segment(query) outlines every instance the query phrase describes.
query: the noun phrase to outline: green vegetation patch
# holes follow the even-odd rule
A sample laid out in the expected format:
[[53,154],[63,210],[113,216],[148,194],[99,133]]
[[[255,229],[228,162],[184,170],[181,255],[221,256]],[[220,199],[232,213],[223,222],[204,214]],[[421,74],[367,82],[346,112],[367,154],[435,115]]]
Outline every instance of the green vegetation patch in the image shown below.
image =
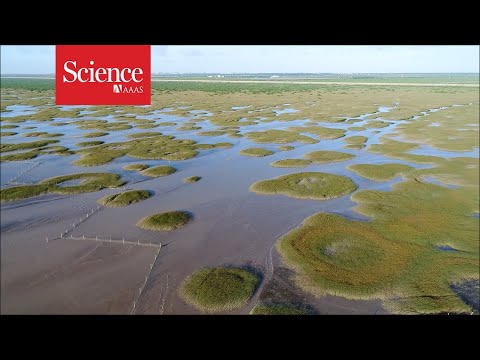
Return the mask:
[[[98,191],[105,188],[115,188],[123,185],[125,182],[120,180],[120,175],[109,173],[79,173],[75,174],[54,177],[40,181],[38,184],[12,187],[0,190],[0,198],[2,202],[12,201],[24,199],[49,193],[60,194],[72,194]],[[62,186],[64,182],[83,179],[79,184],[70,186]]]
[[391,123],[382,121],[370,121],[365,125],[363,125],[367,128],[382,128],[387,127],[391,125]]
[[261,157],[272,155],[274,153],[273,151],[261,148],[250,148],[242,150],[239,153],[242,155],[248,156]]
[[43,138],[50,137],[57,137],[62,136],[65,134],[57,133],[39,132],[32,132],[28,133],[24,133],[23,136],[26,137],[45,137]]
[[124,170],[131,171],[141,171],[146,169],[150,167],[149,166],[145,164],[129,164],[122,167]]
[[254,307],[251,312],[252,315],[308,315],[310,312],[306,309],[300,306],[288,303],[265,303],[263,304],[259,304]]
[[368,139],[367,137],[363,136],[351,136],[343,139],[343,141],[347,143],[349,145],[360,145],[364,146],[364,145]]
[[350,170],[365,178],[376,181],[387,181],[392,179],[401,174],[407,173],[415,168],[407,165],[399,164],[383,164],[379,165],[367,164],[355,164],[347,167]]
[[13,125],[14,124],[10,125],[4,125],[0,126],[0,128],[1,130],[8,129],[18,128],[20,126],[16,125]]
[[88,141],[86,142],[81,142],[76,144],[76,146],[83,147],[87,147],[100,145],[104,143],[103,141]]
[[123,192],[116,194],[108,195],[98,200],[97,202],[104,206],[109,207],[122,207],[130,205],[139,202],[148,198],[151,196],[151,192],[144,190],[132,190],[130,191]]
[[40,140],[38,141],[22,143],[1,143],[0,146],[0,153],[14,151],[18,150],[22,150],[37,149],[42,148],[50,144],[57,143],[60,141],[58,140]]
[[240,268],[226,267],[219,267],[215,268],[206,268],[198,271],[192,274],[185,279],[180,286],[179,293],[182,298],[188,303],[201,311],[211,313],[229,311],[246,305],[253,295],[257,287],[259,280],[256,275],[246,270]]
[[128,134],[127,137],[135,139],[140,138],[152,137],[156,136],[160,136],[163,134],[159,132],[142,132],[144,133],[140,133]]
[[290,131],[294,131],[298,133],[307,133],[316,135],[322,139],[336,139],[344,136],[346,130],[333,128],[328,128],[315,125],[311,125],[309,126],[295,126],[288,129]]
[[351,154],[342,152],[332,151],[315,151],[305,154],[304,157],[309,160],[316,163],[326,163],[343,161],[350,160],[356,156]]
[[250,186],[250,190],[256,193],[274,195],[274,194],[285,195],[291,197],[305,199],[326,200],[336,198],[353,192],[357,187],[349,178],[337,175],[319,172],[301,172],[282,176],[272,179],[257,182]]
[[105,136],[109,134],[108,132],[90,132],[92,133],[87,133],[82,136],[85,138],[92,138],[101,137]]
[[274,167],[293,168],[299,168],[308,166],[311,162],[310,160],[302,159],[282,159],[284,160],[279,160],[271,163],[270,165]]
[[171,166],[155,166],[142,170],[140,173],[143,175],[153,177],[159,177],[166,176],[172,174],[176,172],[175,168]]
[[295,149],[295,147],[287,145],[281,145],[283,146],[279,146],[278,149],[282,151],[289,151]]
[[[392,191],[365,190],[352,195],[352,200],[359,204],[354,210],[373,219],[369,222],[350,220],[337,215],[320,213],[306,219],[301,226],[291,231],[280,240],[277,247],[287,264],[297,271],[296,283],[306,290],[316,294],[330,294],[355,299],[381,298],[385,306],[391,311],[398,313],[437,313],[442,312],[463,313],[472,311],[451,289],[450,284],[469,279],[478,279],[479,256],[478,249],[478,219],[472,216],[473,211],[478,211],[478,185],[452,189],[425,182],[418,178],[412,177],[394,185]],[[458,251],[441,251],[438,246],[448,246]]]
[[193,183],[197,182],[202,179],[201,178],[200,176],[192,176],[185,178],[183,181],[186,183]]
[[208,131],[198,132],[197,135],[202,136],[210,136],[212,137],[224,135],[228,132],[224,131],[220,131],[216,130],[218,131]]
[[137,222],[137,226],[143,229],[149,230],[164,231],[172,231],[182,227],[189,223],[193,218],[192,214],[186,211],[170,211],[156,214],[146,217]]
[[265,130],[267,131],[253,132],[247,132],[245,135],[246,138],[256,143],[274,143],[283,144],[288,143],[301,142],[309,144],[313,144],[319,141],[310,137],[296,133],[292,131],[278,130]]
[[1,131],[0,134],[0,136],[12,136],[17,134],[17,132],[3,131]]

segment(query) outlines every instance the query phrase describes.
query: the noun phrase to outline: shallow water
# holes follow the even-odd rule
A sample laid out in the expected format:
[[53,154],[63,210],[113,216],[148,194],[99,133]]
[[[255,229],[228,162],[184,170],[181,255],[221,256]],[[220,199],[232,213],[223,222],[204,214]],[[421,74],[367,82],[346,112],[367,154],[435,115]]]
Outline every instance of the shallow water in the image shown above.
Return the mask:
[[[349,199],[351,194],[326,201],[295,199],[283,195],[270,196],[251,193],[249,188],[254,182],[296,172],[319,171],[350,177],[359,188],[355,191],[370,190],[390,191],[393,185],[403,180],[401,176],[385,182],[370,181],[345,168],[353,164],[373,164],[396,163],[409,165],[416,168],[428,168],[432,165],[410,163],[365,151],[369,145],[379,143],[381,137],[394,131],[396,126],[405,121],[388,120],[388,113],[393,107],[379,106],[375,113],[367,114],[339,123],[317,122],[321,126],[346,130],[345,136],[367,136],[366,148],[359,150],[345,149],[344,139],[324,140],[312,134],[304,135],[321,140],[315,144],[291,143],[296,149],[289,151],[278,151],[279,144],[256,144],[245,138],[231,138],[227,135],[212,137],[198,136],[198,132],[218,129],[208,119],[197,121],[196,126],[200,126],[201,130],[180,131],[175,129],[199,117],[215,115],[200,109],[189,110],[190,117],[167,114],[176,108],[165,108],[150,115],[141,115],[136,118],[154,120],[156,124],[171,121],[178,125],[143,129],[133,128],[128,130],[110,131],[107,136],[96,138],[83,138],[84,134],[101,130],[83,130],[76,128],[73,119],[56,119],[52,122],[68,122],[66,126],[52,127],[50,122],[28,121],[20,124],[22,128],[13,129],[20,134],[7,138],[4,142],[27,142],[45,139],[22,137],[23,132],[44,131],[64,134],[54,146],[66,146],[73,150],[78,149],[75,143],[87,141],[115,142],[128,140],[127,135],[144,132],[157,132],[203,143],[230,142],[234,147],[225,149],[202,150],[197,157],[182,161],[145,160],[122,157],[102,166],[78,167],[71,164],[81,156],[42,155],[30,161],[1,163],[1,185],[13,185],[10,180],[25,184],[34,183],[49,177],[82,172],[113,172],[121,175],[127,189],[143,189],[153,191],[155,196],[124,208],[102,209],[72,230],[72,236],[123,238],[143,242],[159,243],[163,245],[161,259],[153,271],[156,281],[149,290],[154,298],[166,288],[175,289],[183,278],[200,267],[239,264],[250,264],[264,270],[265,262],[272,261],[277,266],[281,264],[279,256],[273,249],[278,238],[301,223],[307,217],[318,212],[330,212],[361,221],[370,220],[354,210],[356,204]],[[45,238],[52,238],[97,206],[96,200],[105,195],[120,192],[122,187],[91,193],[72,195],[51,195],[13,203],[2,204],[2,248],[14,249],[23,244],[29,244],[33,255],[35,247],[41,247]],[[141,217],[168,210],[188,210],[194,214],[194,221],[186,227],[170,233],[146,231],[134,226]],[[305,153],[319,150],[336,150],[356,155],[352,160],[326,164],[312,164],[304,168],[275,168],[269,164],[280,159],[302,158]],[[154,178],[143,176],[139,172],[122,170],[123,165],[138,164],[175,166],[177,172],[166,177]],[[291,126],[311,125],[310,119],[299,119],[291,121],[259,122],[255,126],[240,126],[239,133],[277,129],[287,130]],[[179,300],[175,292],[170,291],[170,297],[165,300],[165,313],[194,313],[192,309]],[[372,120],[367,117],[380,113],[383,120],[391,123],[388,127],[351,132],[348,127],[364,125]],[[446,152],[425,145],[416,150],[423,154],[446,157],[459,156],[478,156],[478,151],[466,152]],[[274,151],[274,155],[258,158],[239,155],[239,151],[251,147],[260,147]],[[198,183],[186,184],[181,180],[190,176],[202,176]],[[272,110],[278,115],[298,111],[290,107]],[[14,109],[17,115],[33,109],[26,107]],[[424,179],[438,185],[452,187],[432,178]],[[62,183],[62,186],[76,185],[82,179]],[[112,115],[97,118],[116,122]],[[36,130],[24,130],[24,126],[37,126]],[[250,106],[233,106],[232,110],[244,109]],[[354,124],[346,122],[352,119],[360,120]],[[26,170],[36,162],[40,163],[30,170]]]

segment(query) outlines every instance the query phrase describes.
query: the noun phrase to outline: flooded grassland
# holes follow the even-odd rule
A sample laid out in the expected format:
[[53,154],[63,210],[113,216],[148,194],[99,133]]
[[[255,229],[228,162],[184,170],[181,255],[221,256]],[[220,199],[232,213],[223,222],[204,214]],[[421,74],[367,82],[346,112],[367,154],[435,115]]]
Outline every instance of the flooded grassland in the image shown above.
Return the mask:
[[255,85],[244,85],[243,90],[216,91],[215,87],[200,90],[156,88],[152,93],[152,106],[55,106],[53,89],[1,88],[1,313],[42,313],[183,314],[210,313],[247,314],[307,314],[478,313],[479,264],[479,88],[363,86],[323,86],[273,91],[255,91]]

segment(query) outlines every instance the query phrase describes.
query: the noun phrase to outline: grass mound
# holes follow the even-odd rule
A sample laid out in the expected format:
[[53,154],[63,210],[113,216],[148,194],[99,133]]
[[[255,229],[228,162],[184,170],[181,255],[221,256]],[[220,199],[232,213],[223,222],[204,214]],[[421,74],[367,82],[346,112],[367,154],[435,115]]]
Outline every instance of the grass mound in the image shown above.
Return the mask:
[[166,176],[172,174],[176,172],[176,168],[169,166],[154,166],[156,167],[152,167],[142,170],[141,173],[143,175],[153,177],[159,177]]
[[202,178],[199,176],[190,176],[192,177],[188,177],[184,179],[184,182],[187,183],[193,183],[197,182]]
[[350,160],[356,156],[351,154],[341,152],[333,151],[315,151],[305,154],[304,157],[309,160],[316,163],[326,163],[343,161]]
[[267,131],[255,132],[249,132],[245,134],[245,137],[250,140],[257,143],[271,143],[284,144],[296,142],[301,142],[309,144],[313,144],[319,141],[307,136],[296,133],[292,131],[278,130],[265,130]]
[[107,207],[122,207],[139,202],[148,198],[151,196],[151,192],[144,190],[132,190],[116,194],[108,195],[98,200],[97,202]]
[[[19,200],[50,193],[59,194],[73,194],[98,191],[105,188],[113,188],[118,187],[124,184],[119,175],[110,173],[80,173],[54,177],[40,181],[38,184],[12,187],[0,190],[0,198],[1,202],[5,202]],[[83,179],[79,184],[71,186],[61,186],[64,182]]]
[[285,175],[272,179],[257,182],[250,186],[251,191],[262,194],[274,194],[285,195],[291,197],[305,199],[326,200],[336,198],[353,192],[357,187],[350,179],[343,176],[319,172],[304,172]]
[[88,147],[93,146],[100,145],[104,143],[103,141],[89,141],[85,142],[81,142],[76,144],[76,146],[83,147]]
[[165,212],[152,215],[144,218],[137,222],[137,226],[143,229],[161,231],[171,231],[175,230],[184,226],[192,220],[193,216],[189,212],[183,211],[172,211],[170,212]]
[[101,137],[105,136],[109,134],[108,132],[91,132],[83,135],[84,138],[92,138]]
[[284,160],[279,160],[271,163],[270,165],[274,167],[293,168],[305,167],[312,163],[311,162],[310,160],[300,159],[282,159]]
[[295,147],[288,145],[281,145],[283,146],[279,146],[278,149],[282,151],[289,151],[294,149]]
[[274,153],[273,151],[261,148],[250,148],[242,150],[239,153],[242,155],[248,156],[261,157],[272,155]]
[[124,170],[131,171],[141,171],[146,169],[150,167],[149,166],[145,164],[129,164],[122,167]]
[[198,271],[190,275],[182,282],[179,292],[182,298],[188,303],[192,305],[201,311],[210,313],[227,311],[244,306],[252,297],[259,281],[256,275],[248,271],[239,268],[221,267],[216,268],[206,268]]
[[347,167],[350,170],[365,178],[376,181],[388,181],[405,172],[409,172],[410,171],[415,169],[411,166],[400,164],[383,164],[379,165],[365,164],[355,164]]

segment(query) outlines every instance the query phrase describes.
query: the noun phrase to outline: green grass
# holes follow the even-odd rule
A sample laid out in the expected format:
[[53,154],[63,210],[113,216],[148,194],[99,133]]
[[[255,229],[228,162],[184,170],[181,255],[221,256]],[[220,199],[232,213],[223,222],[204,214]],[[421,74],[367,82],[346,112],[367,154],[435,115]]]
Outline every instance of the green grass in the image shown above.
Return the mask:
[[200,136],[209,136],[214,137],[224,135],[226,134],[226,131],[204,131],[202,132],[197,132],[196,134]]
[[249,148],[247,149],[242,150],[239,152],[241,155],[257,157],[262,157],[271,155],[274,153],[273,151],[261,148]]
[[304,155],[304,158],[316,163],[326,163],[344,161],[349,160],[355,157],[354,155],[346,153],[334,151],[314,151]]
[[124,170],[133,171],[141,171],[146,169],[150,167],[149,166],[145,164],[129,164],[122,167]]
[[122,207],[130,205],[139,202],[148,198],[151,196],[151,192],[144,190],[133,190],[129,191],[123,192],[117,194],[109,195],[103,197],[97,201],[99,203],[104,206],[109,207]]
[[185,178],[183,181],[186,183],[193,183],[197,182],[202,179],[201,178],[200,176],[192,176]]
[[105,164],[125,154],[122,150],[108,150],[104,148],[101,148],[102,145],[99,146],[94,148],[88,148],[80,150],[77,150],[77,153],[83,151],[89,151],[88,153],[82,154],[81,158],[73,163],[74,165],[87,167],[92,166],[97,166]]
[[287,145],[281,145],[283,146],[279,146],[278,149],[282,151],[289,151],[294,149],[295,147]]
[[35,158],[42,153],[40,150],[32,150],[30,151],[12,154],[8,154],[0,157],[0,162],[9,161],[21,161]]
[[224,267],[218,267],[216,268],[204,268],[188,276],[180,285],[179,293],[183,300],[203,312],[212,313],[225,312],[245,306],[253,295],[257,287],[259,280],[256,275],[246,270],[240,268]]
[[379,165],[367,164],[355,164],[347,167],[350,170],[365,178],[376,181],[386,181],[390,180],[403,173],[407,173],[415,168],[407,165],[399,164],[383,164]]
[[178,124],[175,122],[160,122],[162,123],[158,123],[157,126],[175,126]]
[[27,133],[21,134],[25,137],[57,137],[62,136],[65,134],[57,133],[39,132],[29,132],[31,133]]
[[357,187],[350,179],[342,176],[332,174],[317,172],[304,172],[285,175],[272,179],[257,182],[250,186],[250,191],[262,194],[277,195],[284,195],[295,198],[305,199],[326,200],[336,198],[345,195],[354,191]]
[[347,148],[360,149],[364,147],[366,142],[368,139],[367,137],[363,136],[351,136],[343,139],[343,141],[347,143],[349,145],[345,146]]
[[255,315],[308,315],[309,313],[307,310],[299,306],[294,305],[289,303],[267,303],[263,304],[259,304],[255,306],[252,310],[250,314]]
[[284,160],[279,160],[271,163],[270,165],[274,167],[291,168],[299,168],[308,166],[311,162],[310,160],[300,159],[282,159]]
[[349,127],[348,130],[353,131],[361,131],[366,130],[366,127],[362,126],[351,126],[353,127]]
[[378,121],[374,120],[375,121],[370,121],[363,127],[370,128],[382,128],[387,127],[391,125],[391,123],[382,121]]
[[245,134],[245,137],[253,142],[258,143],[271,143],[284,144],[288,143],[301,142],[309,144],[313,144],[319,141],[310,137],[303,135],[298,134],[292,131],[278,130],[265,130],[267,131],[255,132],[249,132]]
[[[354,210],[373,219],[369,222],[353,221],[334,214],[319,213],[305,220],[303,225],[291,231],[280,240],[277,247],[285,262],[297,271],[296,283],[306,290],[318,295],[326,293],[353,299],[363,299],[380,298],[389,310],[398,313],[470,312],[469,308],[452,291],[449,284],[466,279],[478,279],[479,254],[478,249],[478,220],[471,216],[474,210],[478,211],[478,186],[452,189],[424,182],[416,178],[410,178],[405,181],[395,184],[392,191],[365,190],[354,194],[351,199],[359,204]],[[452,252],[438,251],[440,245],[448,245],[458,251]]]
[[12,129],[20,127],[17,125],[3,125],[1,126],[0,127],[1,130],[8,129]]
[[322,139],[336,139],[344,136],[345,130],[342,129],[328,128],[315,125],[309,126],[298,126],[290,127],[288,131],[294,131],[298,133],[307,133],[316,135]]
[[136,139],[139,138],[144,138],[149,137],[160,136],[163,134],[159,132],[142,132],[144,133],[140,133],[128,134],[127,137],[130,138]]
[[105,136],[109,134],[108,132],[91,132],[83,135],[84,138],[92,138],[101,137]]
[[154,166],[156,167],[151,167],[140,171],[141,174],[146,176],[155,177],[159,177],[166,176],[172,174],[176,172],[176,168],[169,166]]
[[1,143],[0,146],[0,153],[5,152],[7,152],[19,150],[36,149],[44,147],[50,144],[57,143],[60,141],[58,140],[39,140],[39,141],[20,143],[12,144],[14,143]]
[[191,222],[193,217],[191,213],[184,211],[170,211],[156,214],[146,217],[138,221],[136,225],[142,229],[160,231],[172,231],[180,228]]
[[[1,202],[15,201],[49,193],[60,194],[73,194],[98,191],[105,188],[113,188],[121,186],[126,182],[120,181],[120,175],[108,173],[79,173],[68,175],[55,177],[43,180],[36,184],[30,185],[11,187],[0,190],[0,196]],[[84,179],[78,185],[68,186],[59,186],[64,182],[78,179]]]
[[17,132],[1,131],[0,134],[1,137],[8,136],[12,136],[17,134]]
[[103,141],[88,141],[86,142],[81,142],[76,144],[76,146],[83,147],[87,147],[100,145],[104,143]]

